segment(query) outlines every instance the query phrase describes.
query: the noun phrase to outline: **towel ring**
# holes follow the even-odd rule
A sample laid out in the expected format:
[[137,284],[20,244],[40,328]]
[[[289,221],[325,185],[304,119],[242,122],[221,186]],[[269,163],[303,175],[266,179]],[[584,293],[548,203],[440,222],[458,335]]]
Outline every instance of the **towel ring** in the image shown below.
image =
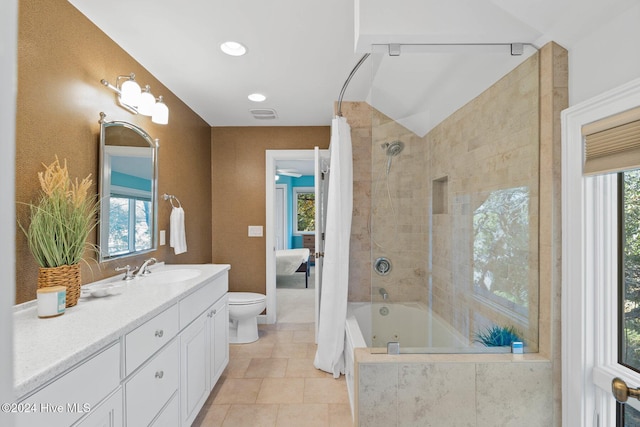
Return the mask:
[[[179,200],[176,196],[167,194],[166,193],[162,195],[164,200],[169,200],[170,203],[173,208],[181,208],[181,204]],[[175,206],[174,201],[174,200],[177,202],[178,206]]]

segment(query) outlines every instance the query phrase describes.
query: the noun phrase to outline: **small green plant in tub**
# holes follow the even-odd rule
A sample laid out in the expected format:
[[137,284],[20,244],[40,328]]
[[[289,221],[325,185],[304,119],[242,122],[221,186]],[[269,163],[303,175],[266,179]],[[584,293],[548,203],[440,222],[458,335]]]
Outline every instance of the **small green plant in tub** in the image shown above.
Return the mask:
[[487,347],[510,346],[513,342],[522,341],[521,334],[514,326],[497,326],[495,325],[478,332],[475,335],[475,341],[481,343]]

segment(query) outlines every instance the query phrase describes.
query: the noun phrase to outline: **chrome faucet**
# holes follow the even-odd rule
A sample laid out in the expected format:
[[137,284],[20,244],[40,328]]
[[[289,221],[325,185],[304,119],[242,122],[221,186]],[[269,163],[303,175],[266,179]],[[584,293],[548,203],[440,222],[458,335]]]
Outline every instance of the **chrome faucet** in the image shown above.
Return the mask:
[[[122,280],[128,281],[134,279],[134,274],[131,270],[130,264],[125,266],[121,267],[117,267],[116,266],[115,271],[126,271]],[[134,267],[134,271],[136,267]]]
[[144,276],[151,274],[151,272],[148,267],[149,265],[153,265],[157,262],[156,258],[151,257],[145,261],[144,262],[138,270],[133,273],[134,278],[135,277]]
[[382,296],[383,297],[383,301],[388,299],[388,294],[385,288],[379,288],[379,292]]

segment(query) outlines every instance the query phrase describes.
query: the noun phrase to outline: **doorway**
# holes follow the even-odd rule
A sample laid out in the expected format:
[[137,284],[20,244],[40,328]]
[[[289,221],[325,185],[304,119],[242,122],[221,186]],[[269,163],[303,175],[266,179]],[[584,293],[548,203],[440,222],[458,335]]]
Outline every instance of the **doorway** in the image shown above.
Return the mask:
[[[275,323],[280,320],[278,316],[278,298],[276,266],[276,250],[278,250],[277,233],[277,225],[280,220],[277,216],[277,196],[276,189],[282,182],[287,180],[276,181],[276,175],[283,176],[303,176],[312,173],[313,177],[312,184],[315,200],[322,200],[320,181],[322,176],[318,160],[320,156],[328,158],[328,150],[266,150],[266,219],[265,230],[266,252],[266,280],[267,314],[258,319],[264,323]],[[313,236],[313,247],[309,247],[310,261],[306,264],[312,274],[307,279],[309,291],[303,302],[290,302],[293,306],[306,311],[307,319],[317,324],[320,274],[319,260],[312,258],[315,254],[321,252],[322,240],[322,221],[316,220],[313,234],[304,231],[295,235],[288,236],[285,232],[283,247],[290,249],[304,247],[303,241],[305,236]],[[293,277],[288,279],[305,284],[305,272],[292,272]],[[297,229],[291,216],[290,208],[287,217],[287,227],[292,230]],[[290,202],[294,193],[288,185],[284,192]]]

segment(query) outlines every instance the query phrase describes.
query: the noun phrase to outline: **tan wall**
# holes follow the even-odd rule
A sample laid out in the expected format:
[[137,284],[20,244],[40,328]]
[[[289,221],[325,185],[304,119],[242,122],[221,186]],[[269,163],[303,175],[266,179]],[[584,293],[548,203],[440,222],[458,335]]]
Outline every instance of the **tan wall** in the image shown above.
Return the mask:
[[[89,261],[91,269],[82,265],[82,279],[84,283],[115,275],[114,266],[127,264],[138,265],[149,255],[170,263],[211,263],[211,210],[210,127],[198,116],[66,0],[21,0],[19,6],[17,127],[16,132],[16,202],[30,202],[35,200],[39,189],[37,175],[42,163],[51,163],[56,155],[67,159],[71,176],[83,177],[91,173],[94,179],[93,191],[97,192],[99,113],[105,111],[108,120],[125,120],[143,127],[152,137],[160,139],[159,160],[159,192],[177,195],[185,209],[188,252],[176,257],[167,245],[153,253],[98,265]],[[163,95],[170,110],[169,125],[154,125],[148,117],[134,115],[116,105],[114,94],[99,83],[104,78],[114,84],[116,75],[135,73],[139,84],[150,84],[153,94]],[[19,230],[16,237],[16,303],[35,299],[37,265],[27,247],[24,235]],[[159,229],[168,229],[170,209],[168,202],[159,200]],[[17,204],[17,218],[26,224],[25,207]],[[95,244],[95,234],[90,237]]]
[[213,263],[231,263],[229,280],[230,291],[266,293],[266,251],[264,238],[248,237],[248,225],[265,226],[265,151],[281,149],[312,149],[316,146],[322,149],[328,148],[330,140],[330,127],[216,127],[211,130],[212,200],[213,225],[212,238]]

